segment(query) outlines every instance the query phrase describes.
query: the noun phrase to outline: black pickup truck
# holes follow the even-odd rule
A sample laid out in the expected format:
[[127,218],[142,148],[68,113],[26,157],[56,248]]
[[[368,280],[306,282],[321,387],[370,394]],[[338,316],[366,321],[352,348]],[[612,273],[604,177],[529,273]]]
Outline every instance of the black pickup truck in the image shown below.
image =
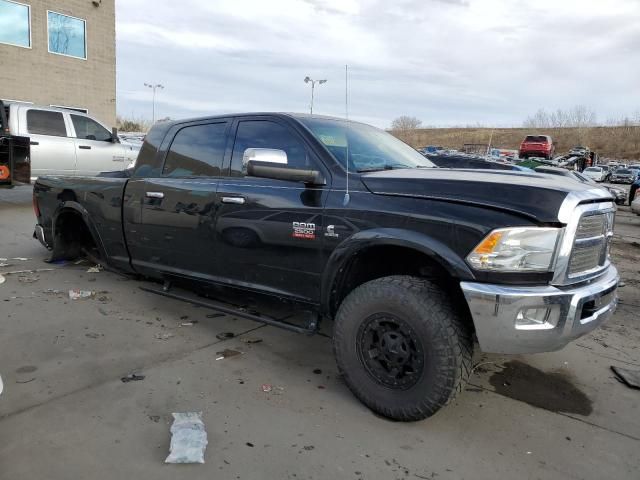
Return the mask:
[[556,350],[593,329],[612,315],[617,303],[618,272],[608,258],[616,205],[607,191],[567,179],[534,173],[443,169],[384,131],[359,123],[325,117],[289,114],[242,114],[156,124],[148,134],[134,169],[122,178],[40,178],[33,189],[37,221],[35,236],[52,251],[51,260],[87,255],[114,269],[165,282],[165,293],[182,299],[169,288],[178,280],[198,286],[226,286],[274,296],[316,312],[307,325],[299,326],[256,315],[257,320],[308,333],[316,331],[321,320],[332,320],[334,349],[339,369],[353,394],[377,413],[399,420],[415,420],[431,416],[461,391],[471,371],[474,336],[484,352],[527,353]]

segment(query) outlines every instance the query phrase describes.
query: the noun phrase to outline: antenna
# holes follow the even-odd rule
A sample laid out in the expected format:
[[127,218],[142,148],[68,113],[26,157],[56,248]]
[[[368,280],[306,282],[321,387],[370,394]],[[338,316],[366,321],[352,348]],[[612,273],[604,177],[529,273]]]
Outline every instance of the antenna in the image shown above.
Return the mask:
[[[347,206],[350,200],[349,187],[349,143],[347,138],[346,146],[347,150],[346,151],[346,190],[345,195],[343,201],[343,206]],[[345,65],[345,109],[346,119],[348,120],[349,117],[348,112],[348,65]]]

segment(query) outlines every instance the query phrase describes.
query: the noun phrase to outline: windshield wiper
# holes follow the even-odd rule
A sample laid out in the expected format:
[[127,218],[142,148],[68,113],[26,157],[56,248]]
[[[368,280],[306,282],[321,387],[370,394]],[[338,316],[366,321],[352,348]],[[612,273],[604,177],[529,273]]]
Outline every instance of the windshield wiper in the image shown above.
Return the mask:
[[385,165],[381,167],[376,167],[361,169],[357,170],[358,173],[372,172],[389,170],[400,169],[404,169],[413,168],[408,166],[400,164],[396,164],[392,165]]

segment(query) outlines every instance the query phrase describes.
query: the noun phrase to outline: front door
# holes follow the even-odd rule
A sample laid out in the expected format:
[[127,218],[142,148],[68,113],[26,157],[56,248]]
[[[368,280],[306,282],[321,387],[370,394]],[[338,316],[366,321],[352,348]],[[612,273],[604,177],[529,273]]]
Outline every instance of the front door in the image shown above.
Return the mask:
[[235,139],[228,169],[229,176],[221,179],[218,188],[219,210],[216,223],[215,273],[240,286],[264,290],[276,294],[296,297],[301,300],[318,301],[322,267],[323,209],[330,186],[308,187],[299,182],[277,180],[247,176],[242,154],[249,148],[267,148],[284,150],[287,154],[288,166],[292,168],[322,170],[326,178],[330,178],[323,166],[306,144],[302,137],[289,126],[279,120],[262,117],[255,117],[235,121]]
[[77,161],[76,170],[76,176],[95,176],[101,172],[123,170],[129,163],[124,153],[124,147],[119,143],[113,141],[111,132],[94,120],[83,115],[69,114],[75,131],[75,148]]
[[65,117],[62,112],[42,110],[30,107],[26,112],[25,120],[30,141],[31,175],[32,179],[45,175],[61,175],[70,176],[75,174],[76,156],[74,145],[74,140],[70,135],[70,128],[65,121]]
[[214,241],[215,229],[216,190],[221,172],[226,147],[228,122],[223,119],[204,123],[181,124],[173,128],[168,135],[167,151],[163,166],[154,176],[130,180],[126,188],[125,203],[125,232],[134,268],[140,271],[152,272],[158,270],[180,275],[201,277],[207,280],[213,267],[216,246]]

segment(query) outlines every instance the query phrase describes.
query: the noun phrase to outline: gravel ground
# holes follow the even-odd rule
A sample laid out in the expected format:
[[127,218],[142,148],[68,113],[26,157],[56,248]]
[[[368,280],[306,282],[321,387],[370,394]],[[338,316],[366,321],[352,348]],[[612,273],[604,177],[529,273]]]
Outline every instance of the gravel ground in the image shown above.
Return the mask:
[[[621,306],[609,323],[557,353],[517,356],[475,355],[476,368],[466,391],[451,405],[429,420],[410,424],[396,423],[377,417],[355,400],[337,375],[328,336],[301,336],[230,316],[211,317],[212,312],[140,291],[143,282],[105,271],[88,273],[89,264],[49,265],[43,262],[46,252],[31,236],[33,223],[29,191],[0,191],[0,257],[28,260],[8,260],[0,272],[49,268],[54,270],[10,275],[0,287],[0,369],[6,388],[0,399],[0,479],[141,479],[304,479],[414,479],[418,478],[459,479],[634,479],[640,470],[640,392],[615,381],[610,365],[640,370],[639,218],[630,214],[625,206],[619,211],[613,255],[626,285],[620,290]],[[202,411],[209,438],[205,465],[164,465],[168,450],[171,412]],[[237,295],[223,298],[274,314],[290,314],[280,306]],[[76,288],[97,292],[91,299],[71,301],[67,291]],[[123,383],[120,378],[133,372],[146,376],[142,381]],[[225,349],[236,350],[243,354],[216,361]],[[219,340],[219,334],[232,331],[234,338]],[[263,392],[262,384],[271,384],[271,392]]]

